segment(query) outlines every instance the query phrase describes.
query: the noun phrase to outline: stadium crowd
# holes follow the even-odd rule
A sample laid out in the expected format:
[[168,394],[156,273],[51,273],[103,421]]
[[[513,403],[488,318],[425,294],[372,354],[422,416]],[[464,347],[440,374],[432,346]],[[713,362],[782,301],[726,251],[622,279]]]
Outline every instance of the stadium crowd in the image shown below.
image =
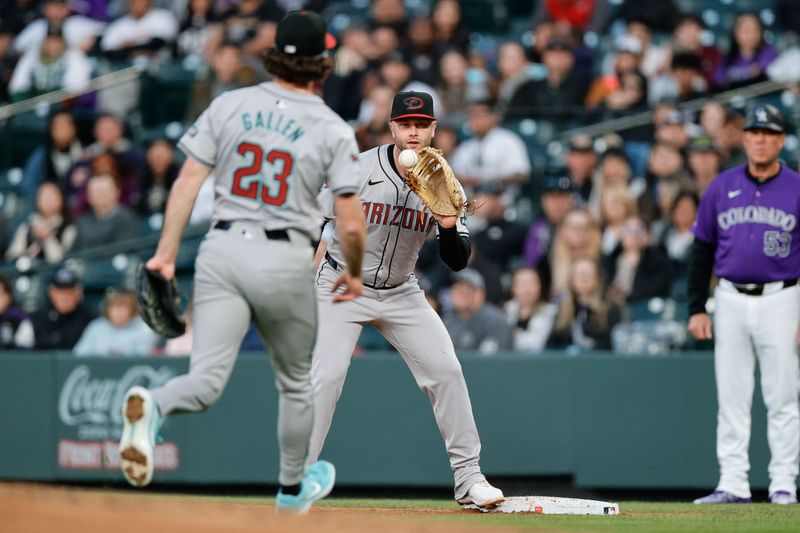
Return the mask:
[[[0,348],[73,350],[76,355],[187,355],[192,335],[163,342],[137,318],[135,294],[123,279],[93,300],[83,297],[90,271],[73,268],[70,258],[92,262],[103,249],[130,242],[132,250],[156,230],[182,159],[175,140],[213,98],[225,91],[268,80],[259,55],[273,45],[276,23],[287,10],[305,8],[323,12],[337,36],[332,73],[318,90],[328,104],[353,125],[361,150],[392,142],[387,123],[393,94],[403,89],[432,93],[439,122],[433,144],[442,150],[474,203],[469,224],[474,248],[468,269],[453,274],[438,260],[435,246],[423,248],[416,273],[433,306],[441,313],[458,351],[538,353],[546,349],[659,353],[695,346],[686,340],[686,275],[692,225],[701,195],[718,172],[745,163],[741,143],[744,110],[757,98],[777,98],[792,129],[784,159],[796,167],[797,149],[800,12],[791,0],[720,1],[716,11],[701,1],[649,0],[645,10],[640,2],[617,0],[456,1],[350,0],[90,0],[9,0],[0,7],[0,104],[18,102],[59,89],[69,91],[64,101],[30,112],[47,122],[37,147],[7,159],[4,174],[20,176],[4,194],[1,241],[5,276],[0,277]],[[163,96],[139,79],[102,91],[88,91],[92,77],[137,64],[146,77],[160,65],[173,65],[189,77],[177,113],[178,130],[147,111]],[[762,96],[719,99],[721,92],[751,87],[768,79],[784,84]],[[209,187],[201,194],[191,220],[199,224],[209,221],[214,191]],[[40,265],[40,297],[14,302],[30,283],[18,284]],[[583,126],[645,116],[592,134],[580,131]],[[364,331],[362,349],[390,348],[377,334]],[[10,120],[3,131],[4,143],[11,143],[16,121]],[[250,332],[242,348],[260,348],[258,336]]]

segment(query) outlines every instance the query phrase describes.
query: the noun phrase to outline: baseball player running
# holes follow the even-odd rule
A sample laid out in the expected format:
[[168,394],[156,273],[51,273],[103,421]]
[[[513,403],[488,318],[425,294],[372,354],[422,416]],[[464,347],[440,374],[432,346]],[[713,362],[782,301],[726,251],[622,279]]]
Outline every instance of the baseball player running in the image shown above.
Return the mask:
[[225,386],[252,317],[269,350],[279,395],[278,436],[280,448],[280,489],[275,503],[279,511],[301,513],[330,492],[336,475],[332,464],[322,461],[305,467],[312,421],[311,357],[316,327],[313,251],[311,245],[324,221],[315,198],[326,179],[330,182],[343,261],[351,267],[338,273],[330,286],[339,291],[333,300],[346,301],[362,294],[361,269],[364,240],[364,224],[357,193],[361,186],[357,147],[352,129],[313,94],[313,84],[328,70],[325,21],[316,14],[306,11],[289,13],[277,26],[276,47],[265,55],[265,65],[276,77],[275,81],[226,93],[215,99],[178,143],[188,157],[171,192],[162,233],[155,255],[146,266],[172,279],[180,239],[196,196],[206,176],[214,169],[215,199],[213,223],[200,248],[195,272],[193,347],[189,372],[152,391],[136,386],[127,392],[123,408],[125,422],[120,447],[122,469],[128,481],[137,487],[149,484],[153,471],[153,449],[161,418],[175,411],[200,412],[215,403]]
[[[364,324],[371,323],[399,352],[408,365],[419,387],[430,399],[438,426],[444,438],[455,480],[455,497],[461,503],[473,503],[482,507],[497,504],[504,499],[502,492],[487,482],[479,467],[480,440],[473,416],[467,388],[452,342],[440,318],[428,304],[413,272],[420,248],[433,230],[438,236],[440,257],[453,271],[465,268],[471,251],[469,235],[462,219],[433,215],[404,183],[405,170],[399,163],[398,156],[403,149],[417,150],[430,145],[436,125],[431,95],[420,92],[400,92],[394,97],[390,120],[390,128],[395,144],[383,145],[361,154],[360,198],[367,221],[367,237],[362,277],[365,286],[363,296],[335,306],[330,293],[340,275],[350,266],[338,234],[330,235],[328,246],[321,244],[317,254],[320,264],[317,274],[320,327],[312,361],[315,413],[308,460],[313,463],[318,458],[330,427],[336,403],[341,393],[352,354]],[[332,190],[326,188],[319,196],[320,204],[332,220],[331,206]],[[341,219],[337,216],[331,224],[338,229]]]
[[719,279],[715,292],[715,317],[713,326],[715,343],[715,370],[718,399],[717,454],[720,467],[720,480],[715,492],[694,501],[701,504],[750,502],[748,445],[750,440],[751,410],[756,359],[760,367],[762,393],[768,414],[768,440],[771,454],[769,495],[772,503],[783,504],[796,503],[796,481],[800,448],[800,415],[798,409],[799,372],[796,339],[800,317],[797,282],[800,277],[800,233],[797,219],[800,208],[800,176],[777,160],[785,139],[783,119],[777,109],[769,105],[758,105],[747,116],[743,141],[747,164],[724,172],[712,181],[701,202],[693,231],[696,237],[692,252],[689,276],[690,317],[689,330],[698,339],[712,339],[712,322],[704,310],[712,269]]

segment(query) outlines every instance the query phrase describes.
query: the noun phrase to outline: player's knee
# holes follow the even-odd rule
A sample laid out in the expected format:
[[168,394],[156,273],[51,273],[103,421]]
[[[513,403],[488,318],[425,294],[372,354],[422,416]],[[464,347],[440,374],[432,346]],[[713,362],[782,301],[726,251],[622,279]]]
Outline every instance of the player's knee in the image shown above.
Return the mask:
[[196,376],[194,389],[196,401],[200,404],[203,410],[207,409],[217,402],[221,396],[224,389],[224,383],[212,375],[204,374]]
[[448,384],[456,382],[460,382],[464,381],[462,368],[458,360],[454,358],[453,360],[446,360],[438,367],[433,375],[436,381],[442,384]]

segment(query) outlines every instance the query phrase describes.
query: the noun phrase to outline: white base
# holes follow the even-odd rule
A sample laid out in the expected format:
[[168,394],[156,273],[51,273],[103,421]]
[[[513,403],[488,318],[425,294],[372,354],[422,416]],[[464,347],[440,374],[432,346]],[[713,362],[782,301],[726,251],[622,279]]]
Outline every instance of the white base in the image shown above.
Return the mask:
[[505,501],[494,507],[488,508],[480,508],[473,504],[461,505],[465,509],[486,512],[546,514],[551,515],[619,515],[619,504],[592,500],[568,498],[539,496],[525,496],[523,497],[507,497]]

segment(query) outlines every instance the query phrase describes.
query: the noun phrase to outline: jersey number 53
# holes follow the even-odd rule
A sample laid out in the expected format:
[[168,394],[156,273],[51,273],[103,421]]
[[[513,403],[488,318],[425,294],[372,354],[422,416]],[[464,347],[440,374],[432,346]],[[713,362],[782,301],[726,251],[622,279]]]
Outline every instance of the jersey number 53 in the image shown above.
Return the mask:
[[779,256],[777,257],[783,258],[788,257],[791,247],[791,242],[792,238],[791,234],[787,232],[769,231],[764,231],[764,243],[763,248],[764,254],[770,257]]
[[[256,200],[272,206],[281,206],[286,202],[289,185],[288,180],[294,165],[293,156],[288,152],[276,149],[269,151],[265,157],[263,148],[259,145],[242,141],[237,148],[237,153],[244,157],[252,156],[251,162],[235,171],[231,191],[233,195]],[[272,167],[271,180],[262,174],[262,167],[265,162]]]

